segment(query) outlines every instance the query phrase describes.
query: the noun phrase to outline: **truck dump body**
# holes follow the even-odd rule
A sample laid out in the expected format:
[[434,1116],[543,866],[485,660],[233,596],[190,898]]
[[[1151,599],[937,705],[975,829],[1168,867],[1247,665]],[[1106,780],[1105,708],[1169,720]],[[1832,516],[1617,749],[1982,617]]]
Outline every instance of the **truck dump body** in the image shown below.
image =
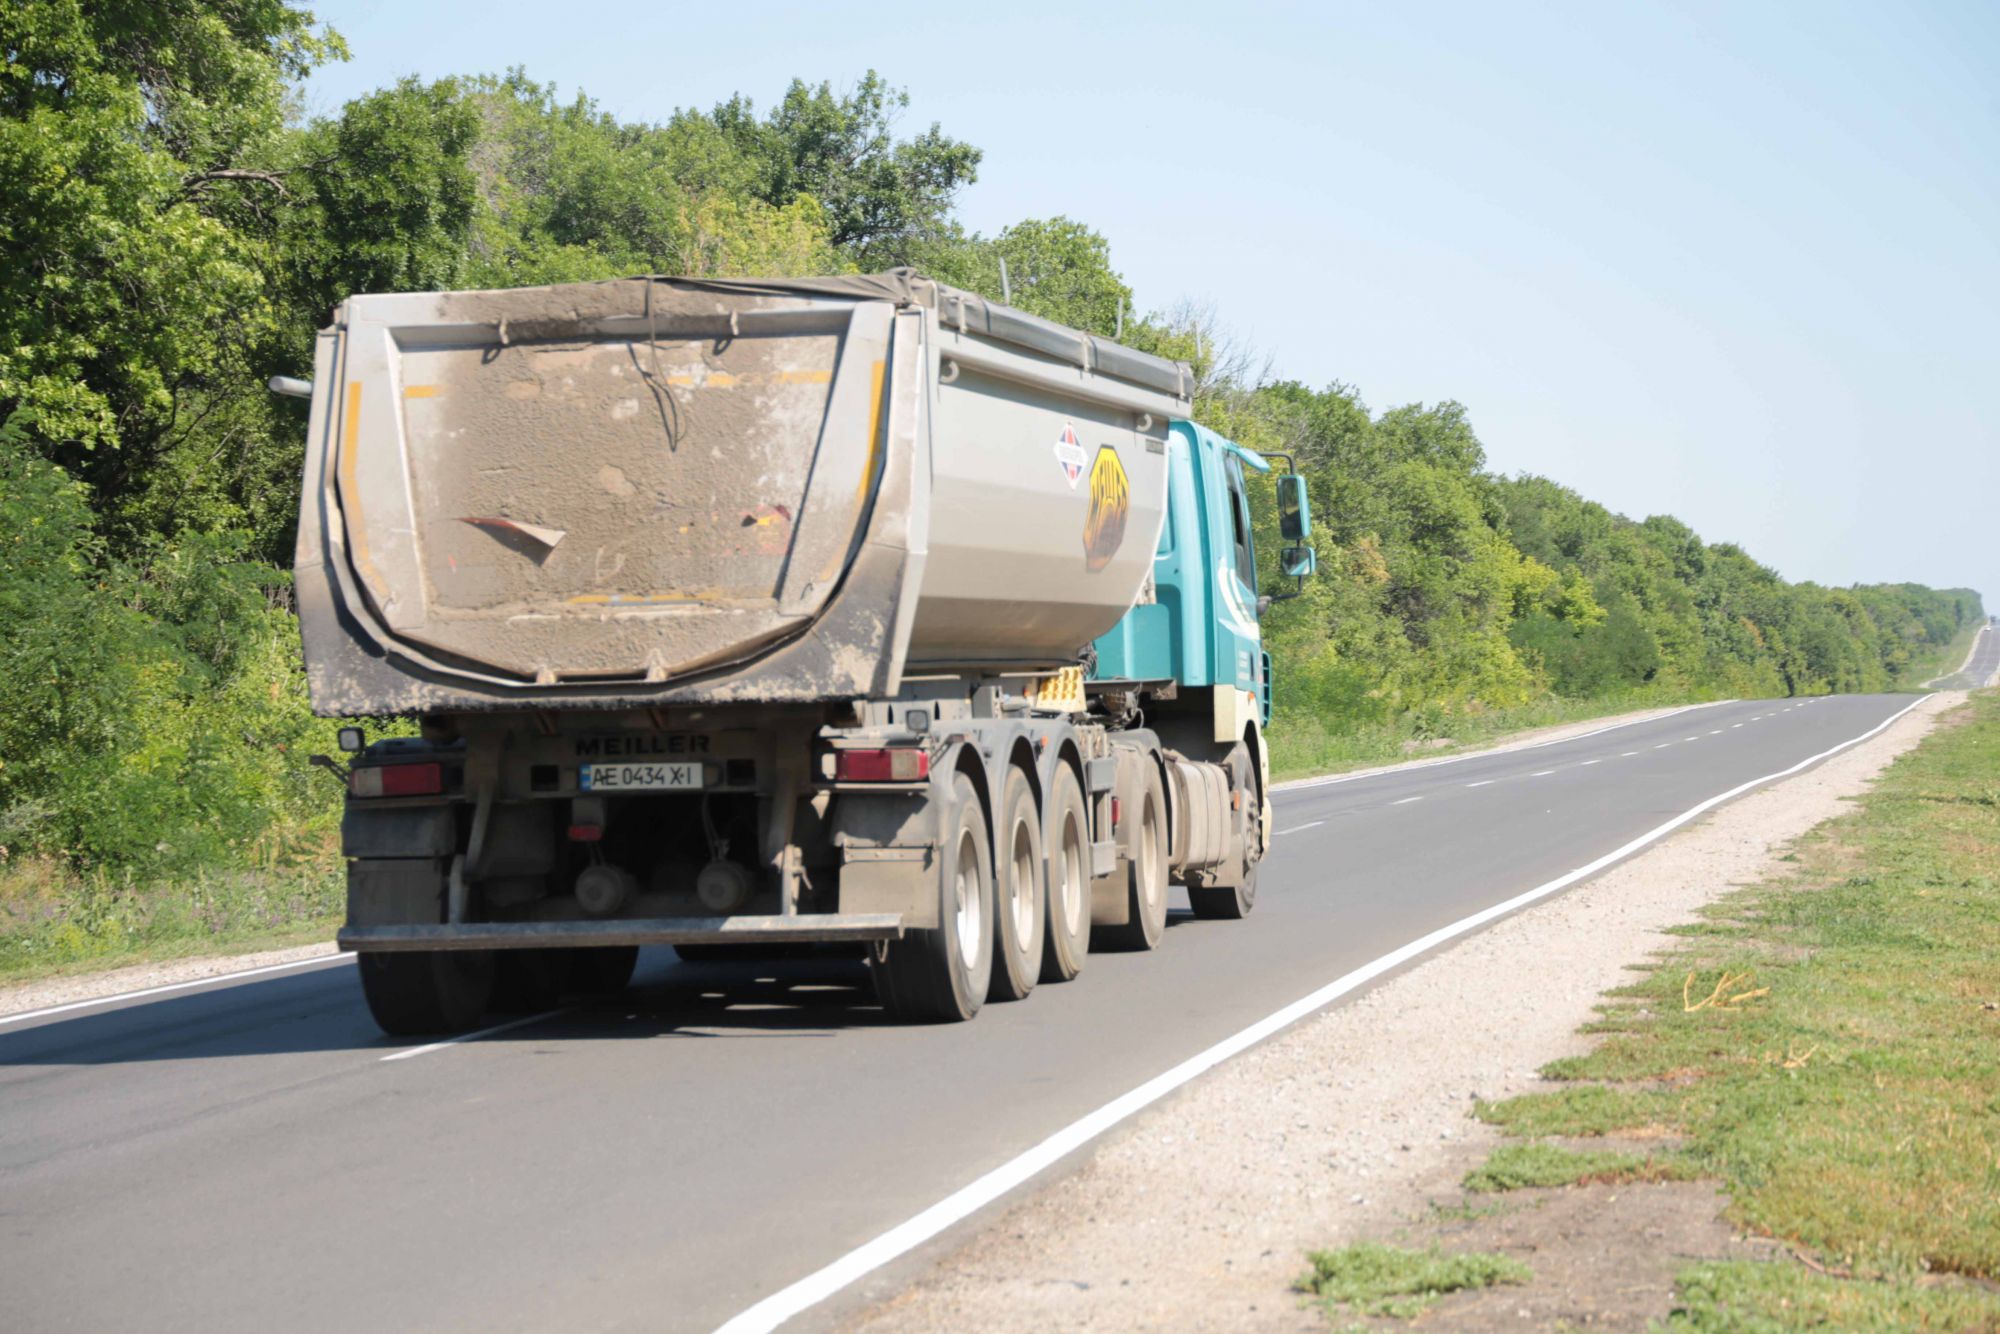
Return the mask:
[[322,713],[628,706],[707,701],[818,701],[895,692],[906,669],[1060,666],[1120,618],[1139,594],[1164,512],[1167,422],[1187,409],[1186,370],[899,272],[875,277],[771,282],[638,279],[509,291],[353,297],[321,337],[296,567],[313,702]]

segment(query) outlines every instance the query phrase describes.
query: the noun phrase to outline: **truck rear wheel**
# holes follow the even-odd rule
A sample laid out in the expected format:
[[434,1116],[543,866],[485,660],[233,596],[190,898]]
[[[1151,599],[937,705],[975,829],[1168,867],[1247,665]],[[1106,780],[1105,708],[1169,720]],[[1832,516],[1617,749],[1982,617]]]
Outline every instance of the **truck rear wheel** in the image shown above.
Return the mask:
[[384,1032],[398,1037],[460,1032],[473,1026],[484,1012],[492,992],[495,964],[492,951],[445,951],[362,953],[357,962],[364,995],[373,1018]]
[[1040,813],[1026,772],[1010,765],[1003,788],[996,831],[994,962],[988,1000],[1009,1001],[1024,999],[1039,980],[1044,950],[1046,874]]
[[1090,942],[1091,893],[1089,869],[1089,839],[1087,810],[1075,772],[1066,763],[1056,765],[1048,806],[1044,843],[1048,859],[1046,892],[1047,914],[1041,982],[1065,982],[1074,979],[1082,970]]
[[961,772],[952,778],[937,884],[938,928],[908,930],[900,940],[886,942],[869,958],[879,1000],[892,1017],[905,1022],[959,1022],[974,1018],[988,992],[994,960],[992,921],[993,877],[983,806],[976,786]]
[[556,1009],[571,983],[571,951],[555,948],[495,950],[492,993],[488,1008],[499,1013],[531,1013]]
[[1129,913],[1126,924],[1098,927],[1096,939],[1112,949],[1132,951],[1155,949],[1164,932],[1168,899],[1169,851],[1164,794],[1158,769],[1149,760],[1144,763],[1143,779],[1135,802],[1137,809],[1127,817],[1138,821],[1126,866]]
[[637,945],[621,946],[574,947],[566,951],[571,957],[569,987],[573,994],[589,997],[611,996],[621,991],[629,984],[640,951]]

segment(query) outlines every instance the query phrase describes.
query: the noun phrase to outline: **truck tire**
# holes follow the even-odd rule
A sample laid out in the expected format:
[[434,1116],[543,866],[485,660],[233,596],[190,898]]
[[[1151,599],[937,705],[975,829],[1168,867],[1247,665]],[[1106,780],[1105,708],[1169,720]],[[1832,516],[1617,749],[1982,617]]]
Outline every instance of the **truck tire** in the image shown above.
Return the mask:
[[903,1022],[961,1022],[975,1017],[988,991],[994,959],[992,922],[993,878],[984,807],[977,789],[968,776],[960,772],[951,778],[936,888],[939,927],[907,931],[901,939],[884,943],[869,957],[879,1001],[891,1017]]
[[1187,891],[1193,913],[1197,918],[1211,920],[1237,920],[1246,917],[1254,906],[1258,866],[1253,863],[1241,877],[1243,883],[1236,886],[1190,886]]
[[1079,781],[1069,764],[1056,764],[1046,815],[1044,846],[1047,858],[1045,899],[1047,907],[1044,950],[1040,980],[1045,983],[1072,981],[1082,970],[1090,943],[1091,902],[1088,817]]
[[1262,795],[1258,788],[1255,768],[1247,747],[1239,741],[1226,757],[1234,787],[1245,794],[1246,807],[1243,819],[1242,843],[1244,864],[1238,872],[1236,885],[1189,886],[1188,893],[1191,907],[1196,918],[1214,920],[1237,920],[1247,916],[1255,905],[1257,872],[1260,862],[1256,850],[1261,830]]
[[569,987],[572,963],[569,950],[556,948],[495,950],[492,993],[487,1009],[504,1014],[536,1013],[557,1008]]
[[572,994],[587,997],[606,997],[622,992],[629,982],[636,965],[639,949],[636,945],[618,946],[576,947],[566,951],[571,957],[569,988]]
[[1028,775],[1018,767],[1010,766],[1004,783],[995,830],[994,961],[988,999],[994,1001],[1024,1000],[1039,980],[1043,958],[1046,923],[1046,863],[1044,859],[1041,816]]
[[1130,909],[1126,924],[1098,927],[1093,939],[1093,948],[1100,943],[1111,950],[1138,951],[1155,949],[1164,933],[1169,889],[1169,842],[1164,793],[1157,767],[1149,759],[1145,762],[1142,782],[1130,817],[1138,822],[1131,844],[1132,855],[1125,862]]
[[471,1028],[485,1011],[491,994],[495,969],[493,951],[443,951],[360,953],[357,963],[364,995],[373,1018],[384,1032],[397,1037],[455,1033]]

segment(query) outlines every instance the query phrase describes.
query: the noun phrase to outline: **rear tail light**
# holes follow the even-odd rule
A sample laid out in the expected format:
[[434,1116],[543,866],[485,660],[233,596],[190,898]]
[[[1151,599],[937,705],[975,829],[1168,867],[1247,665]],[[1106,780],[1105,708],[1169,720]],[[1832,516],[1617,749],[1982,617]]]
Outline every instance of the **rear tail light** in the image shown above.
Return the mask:
[[835,776],[837,781],[850,782],[916,781],[929,777],[930,757],[926,751],[916,748],[882,748],[878,749],[849,749],[836,752]]
[[441,763],[432,762],[373,766],[353,769],[349,776],[350,795],[361,798],[398,797],[439,794],[443,791],[443,772]]

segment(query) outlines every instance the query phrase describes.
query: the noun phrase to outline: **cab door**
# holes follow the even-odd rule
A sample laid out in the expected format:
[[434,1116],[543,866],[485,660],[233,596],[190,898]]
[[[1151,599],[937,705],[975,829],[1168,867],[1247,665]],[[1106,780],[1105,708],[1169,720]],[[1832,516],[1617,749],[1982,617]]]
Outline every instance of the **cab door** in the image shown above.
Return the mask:
[[1215,575],[1217,598],[1215,625],[1214,681],[1261,696],[1261,635],[1257,613],[1256,570],[1253,537],[1243,469],[1239,459],[1225,453],[1221,461],[1224,484],[1224,502],[1218,544],[1220,560]]

